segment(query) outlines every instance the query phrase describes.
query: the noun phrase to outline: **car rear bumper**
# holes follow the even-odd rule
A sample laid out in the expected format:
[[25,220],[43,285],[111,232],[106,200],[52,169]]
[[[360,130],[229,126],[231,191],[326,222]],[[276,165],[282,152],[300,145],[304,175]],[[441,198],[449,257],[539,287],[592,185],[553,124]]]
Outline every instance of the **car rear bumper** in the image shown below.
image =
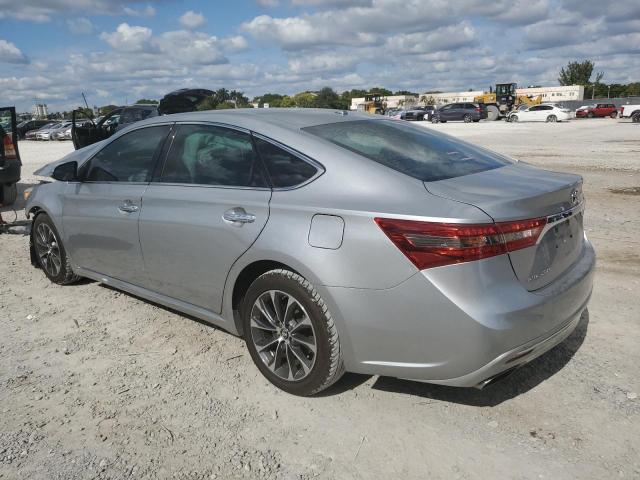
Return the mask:
[[591,295],[595,261],[593,249],[586,239],[581,257],[560,278],[541,290],[529,292],[517,281],[506,255],[469,263],[426,270],[415,275],[396,287],[385,290],[368,290],[325,287],[331,308],[339,319],[340,334],[345,338],[344,358],[347,370],[359,373],[383,375],[454,386],[481,386],[486,380],[530,361],[564,340],[576,327]]

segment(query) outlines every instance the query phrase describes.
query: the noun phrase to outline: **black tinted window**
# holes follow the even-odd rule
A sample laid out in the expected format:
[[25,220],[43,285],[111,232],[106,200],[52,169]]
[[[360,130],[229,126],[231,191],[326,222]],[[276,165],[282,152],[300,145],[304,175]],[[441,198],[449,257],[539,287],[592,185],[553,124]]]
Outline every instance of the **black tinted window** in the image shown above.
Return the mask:
[[431,130],[398,122],[382,120],[361,120],[306,127],[304,130],[327,140],[337,145],[405,174],[424,181],[435,181],[480,172],[500,167],[512,163],[507,158],[451,137],[442,135]]
[[250,135],[236,130],[221,127],[204,125],[182,125],[175,136],[161,176],[161,182],[207,185],[250,187],[266,187],[267,183],[259,161],[254,151]]
[[270,176],[273,187],[278,188],[292,187],[304,183],[317,173],[317,169],[312,165],[293,154],[271,143],[259,138],[255,138],[256,144],[262,159],[266,165]]
[[83,169],[85,180],[90,181],[129,182],[149,182],[153,172],[155,154],[169,130],[169,126],[154,126],[133,131],[122,136],[110,143],[94,156]]

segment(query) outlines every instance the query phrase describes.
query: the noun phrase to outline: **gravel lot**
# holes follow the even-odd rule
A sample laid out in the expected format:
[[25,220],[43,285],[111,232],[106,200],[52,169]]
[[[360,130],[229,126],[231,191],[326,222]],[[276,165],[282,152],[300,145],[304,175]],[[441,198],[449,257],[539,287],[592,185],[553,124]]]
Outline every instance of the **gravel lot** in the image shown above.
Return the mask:
[[[583,174],[587,201],[586,229],[598,252],[598,272],[589,311],[574,334],[562,344],[502,382],[481,391],[449,388],[385,378],[349,375],[321,397],[307,399],[288,396],[266,382],[253,365],[242,340],[187,317],[89,281],[66,287],[55,286],[29,264],[26,235],[0,235],[0,478],[62,479],[89,478],[283,478],[287,479],[458,478],[462,479],[509,478],[640,478],[640,254],[640,126],[606,118],[558,124],[456,123],[426,125],[549,169]],[[32,171],[72,150],[69,143],[20,143],[24,166],[24,185],[34,182]],[[14,214],[4,208],[4,220],[11,220]]]

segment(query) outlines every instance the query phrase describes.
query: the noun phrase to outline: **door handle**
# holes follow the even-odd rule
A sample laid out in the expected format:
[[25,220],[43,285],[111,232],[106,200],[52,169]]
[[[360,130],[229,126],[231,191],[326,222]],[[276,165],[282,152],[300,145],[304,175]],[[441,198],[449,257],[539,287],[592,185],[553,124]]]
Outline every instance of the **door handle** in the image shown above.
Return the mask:
[[133,213],[138,211],[139,207],[129,200],[125,200],[122,204],[118,206],[118,210],[123,213]]
[[226,211],[223,215],[224,220],[233,224],[237,224],[252,223],[256,220],[256,216],[254,214],[248,213],[241,207],[236,207]]

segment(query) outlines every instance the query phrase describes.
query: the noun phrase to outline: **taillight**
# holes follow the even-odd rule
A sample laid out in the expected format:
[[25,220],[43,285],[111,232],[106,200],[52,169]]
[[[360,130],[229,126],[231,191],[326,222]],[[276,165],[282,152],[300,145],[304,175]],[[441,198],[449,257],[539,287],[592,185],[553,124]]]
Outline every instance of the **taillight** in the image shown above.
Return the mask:
[[462,224],[440,223],[382,218],[373,219],[388,237],[417,268],[423,269],[478,260],[502,254],[535,245],[546,223],[546,218],[541,218],[490,224]]
[[11,134],[5,134],[4,137],[3,141],[4,151],[5,158],[9,159],[13,159],[16,158],[16,153]]

